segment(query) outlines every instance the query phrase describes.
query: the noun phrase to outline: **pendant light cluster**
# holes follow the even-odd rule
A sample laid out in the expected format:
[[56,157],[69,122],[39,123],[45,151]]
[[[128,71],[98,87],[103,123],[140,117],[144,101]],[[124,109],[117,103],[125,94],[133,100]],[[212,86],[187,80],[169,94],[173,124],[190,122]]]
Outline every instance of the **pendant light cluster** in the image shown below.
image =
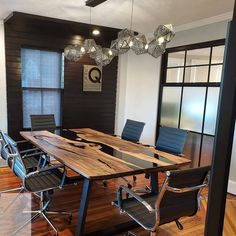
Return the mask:
[[[148,40],[144,34],[136,33],[132,30],[133,12],[133,0],[131,0],[132,2],[131,18],[130,29],[124,29],[118,33],[118,38],[112,41],[110,48],[102,48],[99,44],[98,46],[93,38],[85,39],[83,45],[70,45],[65,48],[64,51],[65,58],[71,61],[77,62],[81,57],[87,53],[91,58],[95,60],[96,64],[100,66],[105,66],[109,64],[116,55],[127,53],[130,49],[133,50],[136,55],[139,55],[147,53],[156,58],[160,56],[164,53],[166,48],[166,44],[170,42],[173,38],[175,34],[174,33],[173,28],[171,24],[158,26],[156,30],[154,31],[152,39]],[[90,8],[90,27],[91,25],[91,6]]]

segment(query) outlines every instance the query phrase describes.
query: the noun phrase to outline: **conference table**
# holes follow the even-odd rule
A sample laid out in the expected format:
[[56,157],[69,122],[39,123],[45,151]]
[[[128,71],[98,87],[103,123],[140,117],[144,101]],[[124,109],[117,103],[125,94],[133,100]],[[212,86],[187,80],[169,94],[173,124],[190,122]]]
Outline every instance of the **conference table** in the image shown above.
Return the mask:
[[149,147],[124,140],[118,137],[107,134],[88,128],[80,128],[78,129],[70,129],[69,132],[72,132],[76,138],[72,140],[46,131],[24,131],[20,132],[21,136],[46,153],[53,157],[57,160],[83,177],[83,186],[76,230],[76,236],[82,236],[84,232],[84,228],[87,212],[90,189],[93,182],[99,180],[103,180],[145,173],[151,175],[151,188],[153,192],[158,192],[158,185],[157,172],[175,169],[190,163],[189,159],[158,150],[153,147]]

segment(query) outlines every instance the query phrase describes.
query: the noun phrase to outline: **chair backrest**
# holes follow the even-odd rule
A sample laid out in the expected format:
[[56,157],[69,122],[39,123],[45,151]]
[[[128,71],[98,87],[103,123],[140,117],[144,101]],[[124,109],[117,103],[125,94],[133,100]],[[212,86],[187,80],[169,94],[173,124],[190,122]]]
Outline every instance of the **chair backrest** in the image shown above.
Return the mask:
[[[183,170],[179,170],[168,172],[167,182],[165,187],[165,183],[163,184],[163,188],[170,187],[170,189],[166,188],[165,192],[160,203],[160,221],[159,225],[167,223],[172,221],[177,220],[181,217],[186,216],[190,216],[195,215],[198,209],[198,195],[202,188],[201,185],[203,185],[206,179],[211,168],[209,165],[205,167],[194,168]],[[184,192],[172,192],[173,188],[178,188]]]
[[51,132],[54,133],[56,129],[55,118],[54,119],[54,114],[46,114],[44,115],[30,115],[31,119],[31,130],[33,131],[37,131],[46,130]]
[[1,130],[0,133],[0,141],[1,151],[1,155],[2,159],[6,160],[7,161],[9,157],[10,151],[9,146],[8,146],[6,141],[4,137],[4,134]]
[[183,153],[183,150],[185,142],[187,135],[187,131],[182,129],[167,127],[160,127],[159,134],[156,144],[156,148],[160,150],[169,152],[178,155]]
[[14,140],[12,140],[10,136],[4,133],[3,134],[4,140],[6,141],[8,148],[8,153],[9,157],[11,155],[13,158],[12,168],[15,175],[23,179],[26,176],[27,172],[24,163],[23,163],[21,155],[17,147],[17,145]]
[[126,123],[122,132],[121,137],[123,139],[134,142],[138,142],[141,136],[145,123],[133,120],[127,119]]

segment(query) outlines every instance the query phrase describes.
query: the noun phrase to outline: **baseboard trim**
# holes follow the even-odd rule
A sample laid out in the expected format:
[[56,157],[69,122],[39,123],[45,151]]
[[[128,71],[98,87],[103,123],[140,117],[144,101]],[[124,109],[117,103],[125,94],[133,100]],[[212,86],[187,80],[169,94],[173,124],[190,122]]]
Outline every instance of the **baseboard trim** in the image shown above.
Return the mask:
[[236,195],[236,182],[231,180],[229,180],[228,185],[228,191],[227,189],[228,193],[234,194],[232,195]]

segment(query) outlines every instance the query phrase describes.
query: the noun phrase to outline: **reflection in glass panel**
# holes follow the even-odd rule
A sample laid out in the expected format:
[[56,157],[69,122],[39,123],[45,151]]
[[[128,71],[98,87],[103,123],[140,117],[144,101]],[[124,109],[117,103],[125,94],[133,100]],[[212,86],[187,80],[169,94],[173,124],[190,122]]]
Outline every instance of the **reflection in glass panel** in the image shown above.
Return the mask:
[[210,48],[202,48],[204,49],[199,49],[191,50],[187,51],[186,64],[187,65],[196,65],[209,64],[210,54]]
[[218,87],[212,87],[208,89],[208,91],[207,100],[205,118],[204,129],[204,133],[214,135],[215,133],[215,129],[217,113],[218,106],[219,92],[220,88]]
[[221,46],[213,47],[212,52],[212,57],[211,61],[212,65],[214,63],[223,63],[224,52],[225,46],[223,45]]
[[222,69],[222,65],[212,65],[210,71],[210,80],[208,81],[213,82],[221,82]]
[[203,115],[205,98],[206,88],[204,87],[185,87],[183,91],[183,97],[181,114],[181,118],[180,127],[183,129],[199,132],[201,132],[202,128]]
[[168,62],[167,66],[169,67],[184,66],[185,51],[181,51],[179,52],[169,53],[168,56]]
[[214,139],[215,138],[210,136],[204,135],[203,138],[202,146],[201,159],[200,166],[204,166],[211,165],[212,161],[213,149]]
[[167,69],[167,71],[166,82],[173,83],[179,83],[183,82],[183,68],[170,68],[172,69]]
[[191,159],[191,163],[190,166],[193,167],[197,167],[198,165],[200,149],[201,135],[196,133],[188,132],[188,133],[184,148],[183,153],[185,157]]
[[179,113],[181,94],[181,88],[175,87],[164,87],[163,90],[162,100],[161,115],[161,122],[160,120],[161,125],[166,126],[173,127],[177,127],[178,125]]
[[184,82],[187,83],[194,83],[203,82],[207,82],[208,78],[208,71],[209,67],[207,66],[200,66],[198,67],[186,67],[185,71],[185,75]]

